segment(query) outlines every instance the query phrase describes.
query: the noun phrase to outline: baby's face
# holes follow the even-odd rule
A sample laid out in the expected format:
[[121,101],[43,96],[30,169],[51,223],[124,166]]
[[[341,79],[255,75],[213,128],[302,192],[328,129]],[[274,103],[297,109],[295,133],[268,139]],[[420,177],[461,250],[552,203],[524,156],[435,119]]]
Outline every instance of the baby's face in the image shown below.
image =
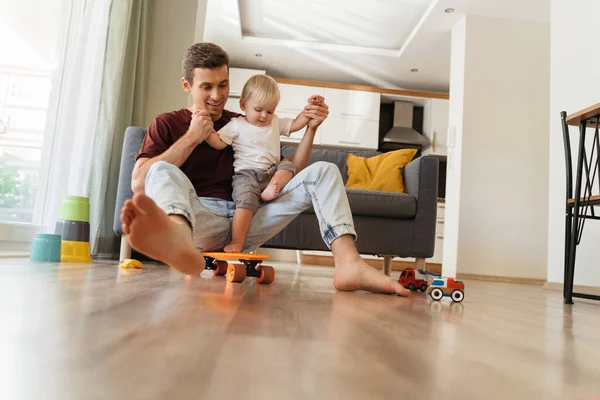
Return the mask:
[[252,124],[260,127],[269,126],[272,122],[277,103],[276,99],[264,104],[260,103],[255,96],[250,95],[249,99],[241,99],[240,102],[241,109],[246,113],[246,119]]

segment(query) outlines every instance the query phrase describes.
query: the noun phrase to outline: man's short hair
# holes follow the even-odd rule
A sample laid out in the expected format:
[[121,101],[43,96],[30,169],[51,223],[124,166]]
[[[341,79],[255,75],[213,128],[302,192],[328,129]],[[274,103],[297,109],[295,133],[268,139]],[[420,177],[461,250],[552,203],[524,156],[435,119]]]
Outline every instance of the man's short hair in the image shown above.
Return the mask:
[[201,42],[203,43],[197,43],[188,48],[184,53],[182,63],[183,76],[190,85],[193,83],[194,71],[197,68],[213,69],[229,65],[229,59],[227,53],[219,46],[213,43]]

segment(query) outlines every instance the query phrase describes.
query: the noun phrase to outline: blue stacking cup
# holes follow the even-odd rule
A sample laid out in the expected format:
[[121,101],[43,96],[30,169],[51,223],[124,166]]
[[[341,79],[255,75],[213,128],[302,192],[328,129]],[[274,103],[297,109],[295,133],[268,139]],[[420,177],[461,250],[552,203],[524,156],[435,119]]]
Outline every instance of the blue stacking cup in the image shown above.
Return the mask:
[[37,233],[33,241],[30,258],[31,261],[48,262],[61,262],[61,235],[51,234],[43,234]]

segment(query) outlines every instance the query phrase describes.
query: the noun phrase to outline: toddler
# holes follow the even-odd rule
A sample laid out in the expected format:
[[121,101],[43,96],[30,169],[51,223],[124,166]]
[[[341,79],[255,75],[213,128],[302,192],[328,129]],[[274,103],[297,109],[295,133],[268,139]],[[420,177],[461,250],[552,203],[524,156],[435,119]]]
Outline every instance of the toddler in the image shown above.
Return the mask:
[[[296,171],[293,163],[285,159],[281,160],[280,151],[280,135],[286,136],[305,127],[310,120],[301,113],[295,119],[278,117],[274,114],[280,98],[278,86],[274,79],[266,75],[255,75],[247,81],[242,91],[239,107],[247,114],[233,119],[218,132],[213,132],[206,140],[213,148],[220,150],[231,144],[234,151],[233,199],[236,205],[232,227],[232,238],[229,244],[224,248],[224,252],[241,252],[252,217],[258,206],[259,200],[268,201],[275,199],[288,182],[292,179]],[[310,104],[322,104],[324,100],[323,96],[314,95],[309,98]]]

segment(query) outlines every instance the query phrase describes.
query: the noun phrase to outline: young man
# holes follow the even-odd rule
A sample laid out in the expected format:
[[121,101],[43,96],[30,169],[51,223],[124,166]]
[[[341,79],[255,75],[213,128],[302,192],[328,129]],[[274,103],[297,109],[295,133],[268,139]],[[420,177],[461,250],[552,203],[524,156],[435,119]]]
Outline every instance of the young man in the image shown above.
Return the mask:
[[[233,154],[231,146],[219,151],[204,142],[213,129],[218,130],[238,115],[223,109],[229,94],[228,57],[223,49],[213,43],[198,43],[189,48],[184,55],[182,84],[184,90],[192,95],[193,107],[159,115],[151,124],[137,157],[132,183],[134,198],[125,203],[121,214],[124,232],[133,248],[186,274],[195,275],[206,269],[202,251],[221,250],[228,243],[235,206],[231,199],[233,168]],[[348,202],[340,172],[334,164],[319,162],[306,167],[317,127],[327,118],[328,106],[308,104],[302,113],[310,119],[305,135],[290,160],[296,167],[297,173],[276,199],[260,206],[253,217],[244,246],[243,252],[252,251],[280,231],[302,212],[312,206],[316,209],[323,239],[333,252],[336,269],[333,286],[339,290],[363,290],[407,296],[411,293],[394,280],[369,266],[361,259],[354,245],[355,232]]]

